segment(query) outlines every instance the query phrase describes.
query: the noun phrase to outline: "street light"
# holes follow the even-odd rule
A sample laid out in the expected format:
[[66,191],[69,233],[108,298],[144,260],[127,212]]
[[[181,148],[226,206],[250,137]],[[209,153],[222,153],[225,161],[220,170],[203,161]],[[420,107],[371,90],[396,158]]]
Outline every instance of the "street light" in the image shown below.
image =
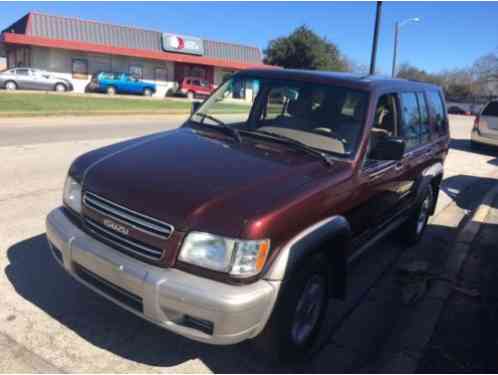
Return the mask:
[[393,58],[392,73],[392,77],[395,77],[396,73],[396,66],[397,54],[399,39],[399,31],[402,26],[411,22],[416,23],[420,22],[420,18],[418,17],[414,17],[412,18],[406,19],[402,21],[397,21],[395,25],[394,49]]

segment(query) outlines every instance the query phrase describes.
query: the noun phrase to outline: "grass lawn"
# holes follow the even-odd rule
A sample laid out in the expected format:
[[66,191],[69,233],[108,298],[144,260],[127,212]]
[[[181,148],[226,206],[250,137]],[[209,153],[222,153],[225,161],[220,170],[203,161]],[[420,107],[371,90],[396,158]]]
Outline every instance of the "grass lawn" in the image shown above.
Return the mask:
[[[0,92],[0,117],[33,116],[82,115],[117,114],[129,114],[133,113],[142,114],[186,114],[190,113],[191,103],[186,100],[157,100],[128,97],[120,97],[110,98],[105,96],[101,97],[80,95],[62,95],[42,93],[16,93]],[[246,104],[219,103],[210,113],[247,113],[249,108]]]
[[0,93],[0,115],[17,114],[37,115],[56,114],[94,114],[110,112],[117,113],[127,113],[134,112],[145,113],[149,112],[154,113],[168,112],[175,113],[189,113],[191,106],[189,102],[166,100],[152,100],[121,98],[113,98],[88,96],[58,95],[39,93],[5,93]]

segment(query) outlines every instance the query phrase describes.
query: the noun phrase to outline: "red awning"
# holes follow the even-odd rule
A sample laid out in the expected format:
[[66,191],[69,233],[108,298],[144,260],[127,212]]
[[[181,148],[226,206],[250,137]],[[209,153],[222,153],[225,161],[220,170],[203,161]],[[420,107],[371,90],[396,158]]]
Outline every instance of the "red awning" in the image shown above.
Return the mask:
[[148,59],[205,65],[237,70],[252,68],[265,68],[263,67],[273,68],[273,66],[262,64],[251,64],[235,61],[228,61],[198,56],[174,53],[125,48],[114,47],[107,45],[88,43],[75,41],[54,39],[21,34],[7,33],[3,33],[2,35],[4,43],[10,44],[29,45],[42,47],[63,49],[105,54],[127,56]]

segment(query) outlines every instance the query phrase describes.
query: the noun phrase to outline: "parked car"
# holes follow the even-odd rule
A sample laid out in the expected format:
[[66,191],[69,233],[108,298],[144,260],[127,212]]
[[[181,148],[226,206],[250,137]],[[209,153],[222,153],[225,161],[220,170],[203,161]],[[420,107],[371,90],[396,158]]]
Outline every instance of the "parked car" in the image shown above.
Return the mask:
[[214,86],[206,80],[194,77],[185,77],[180,83],[177,92],[177,94],[187,97],[192,100],[196,97],[203,96],[207,96],[211,94],[214,90]]
[[474,125],[471,136],[471,143],[474,148],[481,145],[498,146],[498,101],[491,101],[485,105],[480,113],[475,118]]
[[[422,238],[429,216],[434,213],[448,149],[448,121],[443,93],[438,86],[408,81],[320,72],[285,70],[248,70],[237,73],[203,103],[193,102],[193,113],[181,128],[122,142],[81,155],[70,166],[64,189],[63,205],[47,215],[46,232],[54,257],[64,269],[84,285],[131,312],[175,333],[206,343],[228,345],[251,339],[287,361],[306,357],[323,325],[328,298],[344,299],[347,295],[348,264],[388,233],[396,230],[406,244],[414,244]],[[253,87],[257,80],[258,94],[252,105],[233,104],[232,87]]]
[[123,94],[141,94],[145,96],[152,96],[156,91],[156,84],[147,82],[138,79],[132,75],[125,73],[112,73],[100,72],[94,76],[88,86],[88,90],[91,91],[106,93],[110,95],[115,95],[116,93]]
[[448,108],[448,112],[449,114],[464,115],[470,115],[472,114],[468,111],[465,111],[465,110],[457,106],[451,106],[449,107]]
[[0,73],[0,87],[10,91],[19,89],[24,90],[34,90],[55,91],[60,92],[71,91],[73,90],[73,86],[69,80],[55,76],[51,73],[37,69],[25,68],[13,68]]

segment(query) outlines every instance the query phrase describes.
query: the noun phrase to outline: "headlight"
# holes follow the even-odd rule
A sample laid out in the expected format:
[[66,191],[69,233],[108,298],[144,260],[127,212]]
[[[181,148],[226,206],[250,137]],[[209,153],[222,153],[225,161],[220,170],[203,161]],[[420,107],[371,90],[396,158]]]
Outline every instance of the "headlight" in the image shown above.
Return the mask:
[[179,255],[179,260],[202,267],[213,270],[227,273],[236,277],[246,277],[258,274],[263,268],[269,251],[270,241],[266,240],[252,241],[254,240],[243,240],[231,239],[205,233],[197,232],[192,232],[187,235]]
[[65,181],[63,197],[63,201],[66,205],[77,213],[81,213],[81,185],[76,181],[72,177],[68,176]]

